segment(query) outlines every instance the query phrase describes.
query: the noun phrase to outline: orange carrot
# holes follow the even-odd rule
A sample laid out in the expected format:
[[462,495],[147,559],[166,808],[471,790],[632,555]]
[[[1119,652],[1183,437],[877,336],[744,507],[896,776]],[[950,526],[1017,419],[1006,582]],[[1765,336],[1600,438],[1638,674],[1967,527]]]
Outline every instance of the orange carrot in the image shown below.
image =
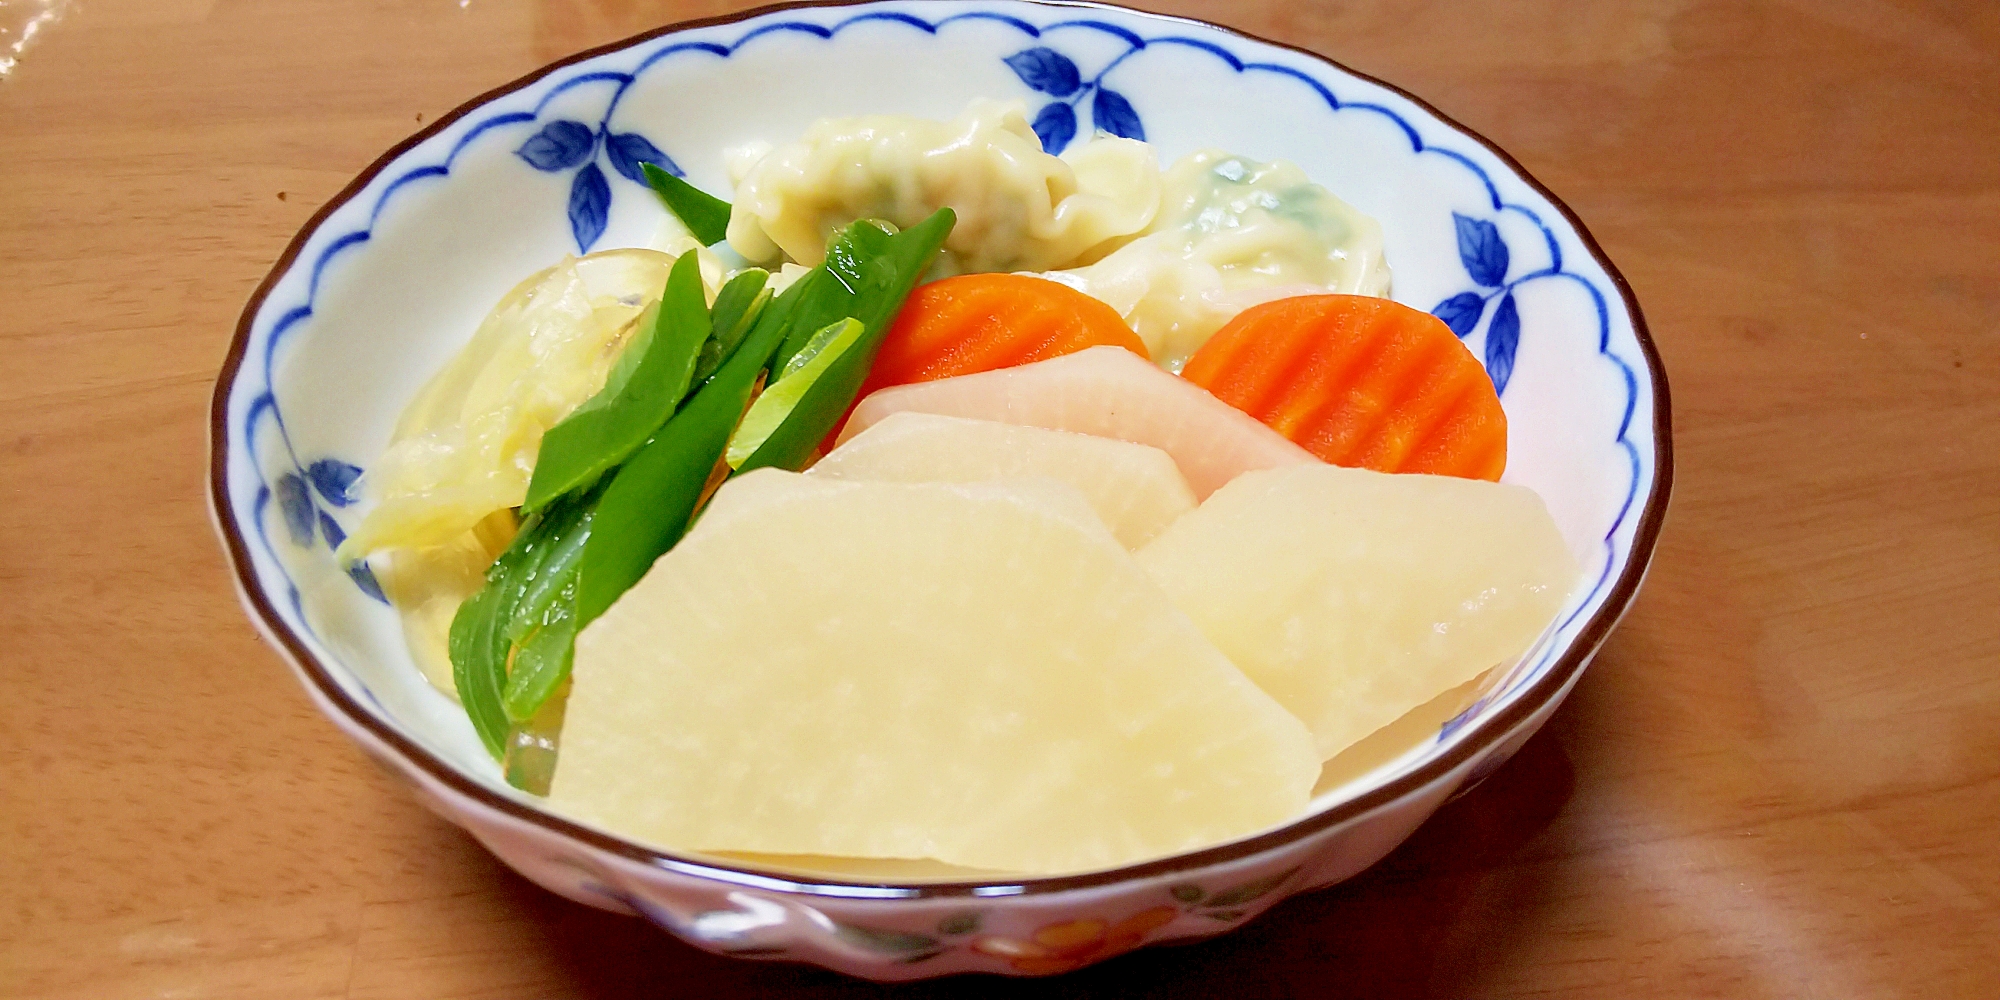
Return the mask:
[[931,283],[912,291],[884,339],[869,376],[858,393],[858,400],[881,388],[1027,364],[1101,345],[1121,346],[1148,358],[1146,347],[1111,306],[1067,286],[1042,278],[1017,274],[991,273],[956,276]]
[[1413,472],[1498,480],[1506,461],[1507,423],[1499,399],[1484,368],[1443,322],[1430,315],[1386,299],[1347,295],[1319,295],[1283,299],[1246,309],[1210,339],[1189,362],[1181,374],[1330,463],[1387,472]]

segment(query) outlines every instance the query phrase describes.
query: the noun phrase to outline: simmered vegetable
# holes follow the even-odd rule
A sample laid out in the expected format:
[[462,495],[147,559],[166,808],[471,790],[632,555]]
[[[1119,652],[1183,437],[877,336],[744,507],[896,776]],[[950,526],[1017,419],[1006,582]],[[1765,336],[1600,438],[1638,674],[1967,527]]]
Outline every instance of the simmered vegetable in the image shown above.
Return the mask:
[[887,334],[871,372],[860,393],[863,398],[879,388],[1023,365],[1101,345],[1121,346],[1143,358],[1149,356],[1145,345],[1110,306],[1070,287],[1046,279],[1022,274],[973,274],[941,279],[913,292]]
[[453,679],[458,695],[474,729],[490,753],[499,758],[503,750],[507,721],[501,702],[508,648],[498,628],[510,567],[505,556],[488,571],[486,586],[462,604],[452,622],[448,646],[454,670]]
[[849,440],[895,412],[912,411],[1017,424],[1118,439],[1159,448],[1173,457],[1198,500],[1247,470],[1315,462],[1314,456],[1263,424],[1184,379],[1167,373],[1123,348],[1095,347],[1028,365],[888,388],[863,399],[841,431],[840,441]]
[[771,296],[766,287],[769,276],[767,272],[752,267],[731,278],[719,291],[711,309],[711,335],[702,348],[694,370],[693,381],[697,386],[711,376],[742,342]]
[[750,406],[728,446],[727,460],[732,470],[741,470],[749,460],[762,452],[774,458],[763,446],[797,410],[797,405],[828,368],[830,364],[859,341],[864,329],[858,321],[850,318],[828,325],[815,335],[804,350],[794,356]]
[[1245,473],[1139,551],[1137,561],[1220,651],[1311,729],[1321,758],[1330,758],[1403,714],[1529,649],[1567,601],[1580,569],[1540,497],[1525,487],[1434,475],[1394,475],[1314,464]]
[[707,194],[686,181],[650,163],[642,163],[641,167],[648,182],[668,208],[704,246],[711,246],[724,240],[731,211],[730,204]]
[[580,626],[575,607],[582,553],[591,531],[599,490],[594,489],[564,502],[567,509],[549,520],[552,528],[544,548],[545,556],[535,565],[533,575],[522,587],[522,595],[502,634],[513,646],[513,659],[503,691],[503,708],[510,721],[518,724],[533,717],[568,673],[574,636]]
[[671,416],[690,385],[702,347],[710,340],[711,326],[695,253],[682,254],[670,273],[661,300],[641,322],[639,330],[609,374],[604,388],[548,431],[541,444],[523,508],[532,513],[562,495],[590,483],[608,469],[623,461]]
[[508,783],[536,795],[547,795],[552,782],[567,705],[568,687],[566,683],[547,699],[542,709],[532,718],[514,725],[509,730],[502,759],[503,773]]
[[486,574],[486,585],[462,605],[453,620],[448,643],[457,692],[479,737],[493,756],[501,757],[510,721],[504,704],[511,661],[516,660],[515,637],[527,634],[532,627],[515,624],[546,616],[562,596],[560,585],[551,590],[537,584],[567,576],[563,566],[575,556],[563,543],[587,532],[589,507],[594,498],[561,502],[525,520],[512,542]]
[[707,521],[581,637],[551,804],[667,850],[724,850],[867,857],[925,857],[985,870],[1034,872],[1101,868],[1264,829],[1304,809],[1321,764],[1306,726],[1250,682],[1173,607],[1074,491],[1042,480],[963,484],[842,481],[764,469],[731,480],[717,495]]
[[942,208],[918,225],[893,236],[878,223],[864,221],[849,227],[844,238],[830,248],[812,305],[819,311],[816,316],[803,316],[772,366],[779,372],[793,371],[793,363],[825,325],[814,325],[822,315],[831,319],[852,317],[864,327],[851,344],[828,357],[822,371],[812,377],[782,423],[739,466],[740,472],[767,466],[797,470],[809,462],[824,439],[830,438],[858,397],[893,320],[938,252],[955,223],[954,213]]
[[1507,420],[1487,372],[1464,345],[1438,318],[1386,299],[1352,294],[1287,298],[1247,309],[1214,335],[1190,360],[1182,375],[1330,463],[1385,472],[1427,473],[1497,481],[1506,464]]
[[657,299],[676,258],[653,250],[618,249],[567,260],[525,280],[497,303],[468,343],[418,394],[398,421],[388,448],[364,476],[365,492],[376,504],[340,547],[339,558],[346,564],[392,549],[416,550],[454,545],[485,518],[523,504],[537,451],[546,432],[602,390],[650,300]]
[[744,343],[674,418],[618,472],[602,502],[585,555],[578,601],[579,623],[588,624],[646,572],[684,534],[708,482],[749,404],[756,381],[770,368],[780,371],[831,323],[852,317],[864,327],[857,340],[829,362],[741,468],[802,465],[852,400],[886,325],[930,263],[954,221],[950,210],[941,210],[924,223],[895,235],[869,220],[851,225],[829,251],[827,262],[796,283],[765,312]]
[[891,482],[980,482],[1026,478],[1057,481],[1077,488],[1109,530],[1129,549],[1136,549],[1196,506],[1193,493],[1172,457],[1158,448],[1097,436],[1008,423],[904,411],[889,416],[824,456],[808,472],[820,478]]
[[774,307],[756,326],[737,351],[694,396],[615,473],[599,505],[591,536],[584,549],[577,603],[579,622],[586,625],[643,575],[657,557],[672,547],[686,530],[709,477],[742,416],[770,356],[787,331],[786,311]]
[[[684,255],[671,271],[660,303],[606,377],[605,387],[545,435],[528,493],[527,519],[511,545],[487,572],[485,586],[457,610],[448,641],[456,688],[488,752],[506,760],[509,780],[535,791],[545,784],[560,718],[557,702],[570,674],[575,637],[679,540],[705,497],[733,436],[743,445],[732,466],[802,465],[851,402],[889,320],[932,260],[954,220],[943,210],[922,225],[898,234],[868,221],[849,227],[830,251],[828,261],[772,300],[762,271],[749,271],[725,284],[712,308],[705,307],[694,253]],[[754,395],[767,379],[772,383],[746,433],[738,434]]]

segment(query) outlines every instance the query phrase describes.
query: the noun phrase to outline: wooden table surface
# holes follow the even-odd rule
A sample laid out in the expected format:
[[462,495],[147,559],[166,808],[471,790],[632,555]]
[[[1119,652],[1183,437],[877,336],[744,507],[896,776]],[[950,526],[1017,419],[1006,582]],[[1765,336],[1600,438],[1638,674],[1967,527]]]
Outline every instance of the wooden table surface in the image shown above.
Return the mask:
[[[1583,217],[1636,289],[1672,378],[1678,475],[1673,507],[1647,588],[1565,707],[1518,757],[1373,870],[1206,945],[1144,951],[1056,981],[959,980],[896,991],[912,996],[2000,997],[2000,170],[2000,4],[1940,0],[1477,0],[1179,1],[1165,6],[1307,47],[1409,88],[1509,150]],[[872,996],[878,989],[825,972],[710,958],[633,921],[578,907],[529,886],[422,808],[324,721],[239,611],[203,503],[206,405],[238,311],[268,266],[311,212],[384,149],[464,99],[572,51],[735,3],[620,0],[5,0],[1,13],[0,171],[0,998]]]

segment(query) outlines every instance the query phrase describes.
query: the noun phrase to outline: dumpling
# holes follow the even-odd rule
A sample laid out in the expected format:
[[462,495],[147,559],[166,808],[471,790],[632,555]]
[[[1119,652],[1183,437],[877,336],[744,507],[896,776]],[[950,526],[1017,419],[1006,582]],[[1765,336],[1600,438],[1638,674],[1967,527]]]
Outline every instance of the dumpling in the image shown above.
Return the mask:
[[1080,145],[1061,158],[1045,154],[1021,103],[980,100],[949,123],[898,115],[819,120],[796,142],[773,149],[747,148],[730,155],[735,197],[727,234],[731,246],[751,261],[773,262],[782,254],[806,266],[822,261],[831,234],[859,218],[880,218],[907,228],[947,205],[958,217],[933,277],[966,272],[1045,270],[1091,262],[1152,222],[1161,202],[1161,174],[1149,146],[1132,140],[1104,136]]
[[647,249],[619,249],[568,260],[524,280],[494,307],[465,346],[420,391],[399,417],[386,450],[361,480],[360,488],[376,504],[338,550],[343,560],[357,560],[387,548],[448,545],[496,511],[522,504],[543,433],[601,388],[612,365],[650,299],[657,299],[676,257]]
[[1248,306],[1295,295],[1331,292],[1386,296],[1391,282],[1379,224],[1307,178],[1299,167],[1283,160],[1267,164],[1211,149],[1184,156],[1165,172],[1162,210],[1144,234],[1087,267],[1043,274],[1111,304],[1141,336],[1155,360],[1175,371],[1222,325]]
[[[483,573],[511,540],[517,523],[511,508],[522,504],[543,433],[600,389],[650,300],[657,299],[677,256],[648,249],[616,249],[562,262],[527,279],[501,299],[463,348],[418,393],[400,415],[387,448],[358,485],[374,505],[337,551],[344,564],[366,559],[385,595],[401,614],[411,654],[429,681],[455,698],[447,646],[448,629],[460,604],[484,584]],[[678,253],[698,252],[706,281],[719,279],[721,264],[689,240],[664,242]]]

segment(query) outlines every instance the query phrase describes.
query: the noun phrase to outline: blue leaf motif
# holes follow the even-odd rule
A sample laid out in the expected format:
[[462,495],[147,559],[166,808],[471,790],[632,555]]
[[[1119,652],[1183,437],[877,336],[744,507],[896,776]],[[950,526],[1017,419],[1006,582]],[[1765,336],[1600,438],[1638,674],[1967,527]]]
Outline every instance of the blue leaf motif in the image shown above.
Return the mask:
[[[346,569],[346,573],[364,593],[385,604],[389,603],[372,571],[365,562],[358,562]],[[321,510],[318,514],[319,528],[330,549],[337,549],[346,537],[345,532],[331,516]]]
[[352,502],[351,490],[362,471],[359,467],[336,459],[327,458],[310,463],[306,471],[307,477],[322,498],[336,507],[344,507]]
[[683,175],[683,171],[662,151],[643,136],[636,133],[611,134],[606,141],[606,148],[612,165],[620,175],[637,183],[646,184],[640,164],[651,163],[677,177]]
[[1475,283],[1485,287],[1499,287],[1504,283],[1510,262],[1510,253],[1495,224],[1454,213],[1458,247],[1462,262]]
[[273,484],[273,493],[287,527],[289,536],[294,544],[302,547],[310,545],[313,541],[315,508],[311,500],[309,490],[304,480],[296,474],[288,472],[279,476]]
[[1431,312],[1446,324],[1461,340],[1472,332],[1484,311],[1485,300],[1478,292],[1464,292],[1443,301]]
[[1100,87],[1093,100],[1092,114],[1096,128],[1116,136],[1143,141],[1145,137],[1143,126],[1138,114],[1130,102],[1119,93]]
[[358,562],[347,570],[347,574],[364,593],[385,604],[390,604],[368,565],[364,562]]
[[337,548],[346,538],[345,532],[331,516],[323,511],[316,511],[320,530],[329,548]]
[[588,126],[576,121],[559,119],[548,123],[516,150],[517,155],[540,171],[555,172],[571,168],[583,163],[591,157],[595,147],[595,132]]
[[1485,349],[1485,366],[1494,384],[1496,395],[1504,393],[1514,367],[1520,332],[1520,321],[1514,296],[1510,293],[1501,299],[1488,328]]
[[1440,741],[1448,738],[1456,731],[1462,727],[1481,711],[1487,705],[1487,699],[1481,698],[1450,719],[1441,724],[1438,737]]
[[1032,125],[1045,151],[1052,155],[1061,153],[1073,139],[1077,131],[1077,119],[1073,108],[1067,103],[1056,101],[1045,106],[1035,116]]
[[1066,97],[1076,92],[1081,85],[1080,71],[1070,59],[1048,47],[1033,47],[1005,58],[1006,64],[1029,86],[1035,90],[1056,97]]
[[588,252],[607,227],[611,195],[607,179],[596,163],[590,163],[578,172],[574,178],[568,206],[568,217],[580,252]]

